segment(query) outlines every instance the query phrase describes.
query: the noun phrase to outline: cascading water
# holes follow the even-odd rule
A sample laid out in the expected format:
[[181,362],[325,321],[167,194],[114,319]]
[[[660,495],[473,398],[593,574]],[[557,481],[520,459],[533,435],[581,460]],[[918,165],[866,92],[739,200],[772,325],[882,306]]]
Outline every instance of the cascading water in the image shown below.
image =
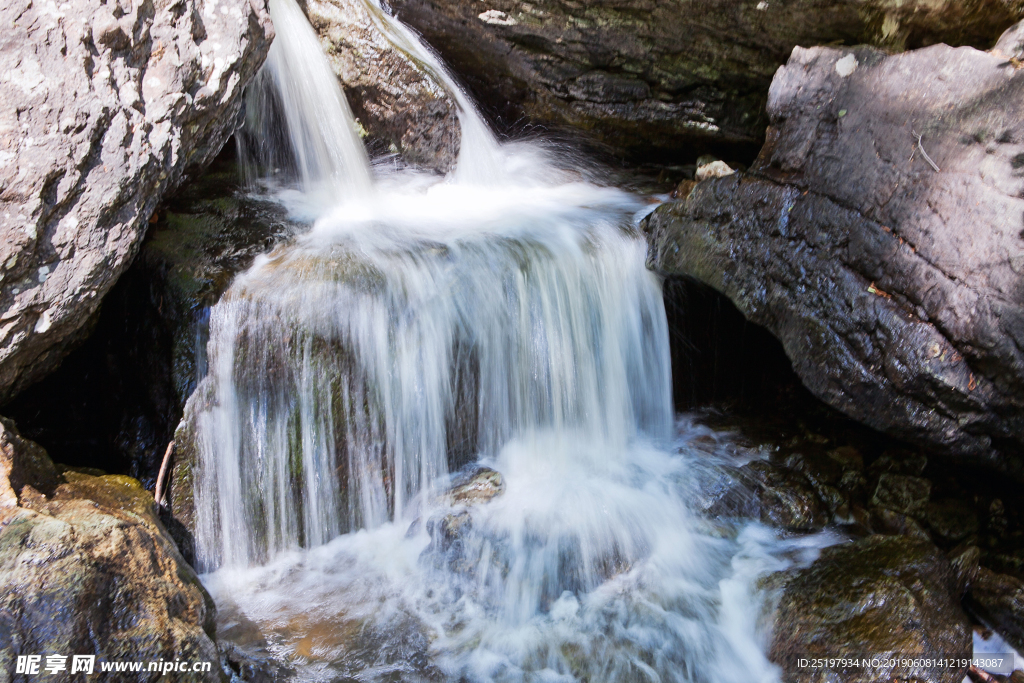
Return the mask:
[[[787,552],[813,547],[818,538],[785,545],[757,526],[712,524],[691,512],[692,481],[709,459],[698,460],[689,446],[673,446],[667,327],[658,281],[645,267],[645,245],[633,223],[644,206],[629,194],[581,181],[545,162],[535,148],[499,145],[437,60],[403,27],[377,8],[384,31],[439,76],[460,100],[463,135],[457,170],[445,181],[429,184],[414,174],[379,178],[373,188],[350,191],[369,173],[364,159],[313,143],[314,156],[295,148],[331,130],[318,119],[323,103],[288,94],[289,83],[322,72],[308,51],[302,70],[280,55],[299,54],[295,41],[309,40],[293,0],[272,0],[278,35],[266,110],[292,133],[290,154],[300,159],[343,159],[355,183],[293,243],[261,258],[238,279],[211,313],[208,376],[191,405],[199,456],[195,474],[198,552],[223,618],[259,629],[248,645],[291,667],[295,680],[638,681],[769,681],[778,676],[763,654],[753,581],[765,568],[785,566]],[[344,177],[332,162],[317,161],[296,178],[305,194]],[[444,492],[486,466],[472,485],[491,492],[475,499]],[[340,100],[326,121],[344,120],[347,110]]]

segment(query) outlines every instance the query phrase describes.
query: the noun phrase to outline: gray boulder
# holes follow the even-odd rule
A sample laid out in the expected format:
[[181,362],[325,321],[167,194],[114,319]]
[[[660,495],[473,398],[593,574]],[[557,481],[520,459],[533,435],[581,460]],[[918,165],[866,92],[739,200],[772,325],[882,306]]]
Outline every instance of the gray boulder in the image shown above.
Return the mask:
[[726,294],[747,317],[778,336],[803,383],[822,400],[872,427],[972,463],[987,463],[1024,477],[1024,221],[1024,78],[1017,26],[990,52],[940,45],[892,56],[873,49],[797,48],[772,85],[768,107],[771,123],[766,144],[750,172],[699,183],[684,200],[662,206],[649,218],[650,266],[662,273],[691,276]]
[[895,50],[941,41],[989,47],[1002,30],[1024,17],[1024,4],[1018,0],[908,0],[900,3],[889,0],[718,0],[714,2],[627,0],[580,2],[505,0],[466,2],[455,0],[392,0],[390,4],[397,16],[423,34],[487,106],[504,117],[507,125],[523,118],[546,127],[567,130],[573,137],[581,133],[615,153],[647,157],[689,155],[690,160],[710,148],[719,152],[757,150],[765,128],[764,102],[773,74],[796,45],[871,43]]
[[86,335],[100,301],[134,257],[155,205],[173,188],[212,159],[235,129],[243,88],[262,63],[274,33],[262,0],[159,0],[149,3],[79,0],[59,6],[27,0],[11,0],[0,9],[0,13],[0,186],[0,403],[56,367],[66,352]]

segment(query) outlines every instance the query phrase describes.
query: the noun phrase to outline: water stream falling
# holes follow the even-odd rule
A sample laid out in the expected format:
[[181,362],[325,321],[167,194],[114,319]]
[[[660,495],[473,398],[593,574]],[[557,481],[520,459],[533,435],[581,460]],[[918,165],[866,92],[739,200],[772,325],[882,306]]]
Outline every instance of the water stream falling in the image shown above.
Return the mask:
[[[687,444],[701,428],[673,423],[667,329],[659,282],[645,267],[645,244],[634,224],[644,205],[626,192],[589,183],[550,164],[536,147],[499,144],[437,59],[409,31],[374,6],[383,31],[445,83],[459,102],[463,135],[457,169],[444,180],[403,173],[370,181],[369,166],[352,133],[351,117],[295,1],[271,0],[278,37],[249,112],[250,138],[265,146],[249,157],[264,170],[291,163],[295,183],[279,195],[290,203],[302,197],[313,226],[239,276],[210,314],[209,374],[190,405],[199,457],[196,469],[197,542],[206,582],[220,606],[223,637],[285,665],[281,676],[297,680],[478,681],[684,681],[724,683],[777,680],[777,669],[765,659],[754,580],[763,572],[805,557],[822,538],[784,543],[757,525],[711,523],[690,510],[697,474],[715,461]],[[475,475],[478,497],[444,493]]]

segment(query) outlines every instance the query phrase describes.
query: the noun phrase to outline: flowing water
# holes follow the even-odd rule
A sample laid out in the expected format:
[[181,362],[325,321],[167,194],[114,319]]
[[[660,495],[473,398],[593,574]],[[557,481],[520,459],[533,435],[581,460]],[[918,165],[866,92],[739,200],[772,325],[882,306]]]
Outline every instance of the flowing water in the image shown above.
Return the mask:
[[[351,115],[294,0],[271,0],[278,39],[248,110],[250,158],[261,174],[288,167],[291,185],[278,179],[279,197],[312,224],[291,243],[258,260],[211,311],[208,374],[190,408],[200,457],[196,467],[199,557],[222,614],[222,638],[283,665],[279,676],[298,680],[635,681],[769,682],[778,672],[765,658],[756,579],[765,572],[808,559],[827,536],[784,542],[755,524],[711,522],[694,512],[701,476],[736,448],[692,423],[673,422],[667,328],[659,282],[645,267],[646,246],[635,225],[646,206],[635,197],[560,169],[537,146],[499,144],[437,59],[406,29],[376,8],[383,30],[446,85],[459,102],[463,136],[457,167],[445,180],[408,173],[374,179],[352,132]],[[698,437],[716,444],[710,451],[693,446]]]

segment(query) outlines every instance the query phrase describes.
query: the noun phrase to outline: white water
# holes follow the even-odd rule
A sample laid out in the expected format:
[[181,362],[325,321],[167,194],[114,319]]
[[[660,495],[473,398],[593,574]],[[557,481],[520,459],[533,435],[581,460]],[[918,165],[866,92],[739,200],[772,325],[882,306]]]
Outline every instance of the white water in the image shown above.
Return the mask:
[[265,63],[249,90],[246,102],[246,133],[240,137],[243,153],[254,167],[249,172],[250,176],[274,175],[285,169],[296,175],[302,193],[326,203],[336,202],[368,192],[371,186],[368,157],[354,127],[352,113],[335,75],[321,50],[315,32],[294,0],[269,0],[268,6],[274,23],[276,34]]
[[[359,186],[368,167],[348,169],[359,157],[317,144],[291,154],[311,161],[297,179],[300,192],[283,190],[281,196],[316,222],[300,239],[255,262],[210,313],[209,375],[191,404],[201,458],[196,469],[199,555],[224,620],[255,624],[267,645],[247,644],[293,666],[297,680],[638,681],[749,682],[777,680],[778,670],[765,659],[755,578],[808,557],[825,536],[787,544],[756,525],[712,524],[690,511],[694,473],[713,462],[686,442],[701,428],[672,426],[667,325],[658,281],[645,267],[645,243],[633,225],[644,205],[623,191],[589,184],[553,168],[535,148],[499,144],[439,63],[402,25],[377,13],[391,38],[438,74],[459,99],[463,136],[457,169],[442,182],[411,174],[379,178],[373,186]],[[311,50],[301,59],[273,63],[278,123],[289,130],[317,131],[322,102],[287,94],[287,84],[321,71]],[[502,473],[504,494],[466,510],[441,495],[454,471],[482,464]],[[308,37],[292,0],[273,0],[279,54],[297,54]],[[349,117],[342,98],[325,120]],[[330,208],[321,187],[338,184]],[[357,179],[347,186],[334,160]],[[454,519],[463,530],[445,536]]]

